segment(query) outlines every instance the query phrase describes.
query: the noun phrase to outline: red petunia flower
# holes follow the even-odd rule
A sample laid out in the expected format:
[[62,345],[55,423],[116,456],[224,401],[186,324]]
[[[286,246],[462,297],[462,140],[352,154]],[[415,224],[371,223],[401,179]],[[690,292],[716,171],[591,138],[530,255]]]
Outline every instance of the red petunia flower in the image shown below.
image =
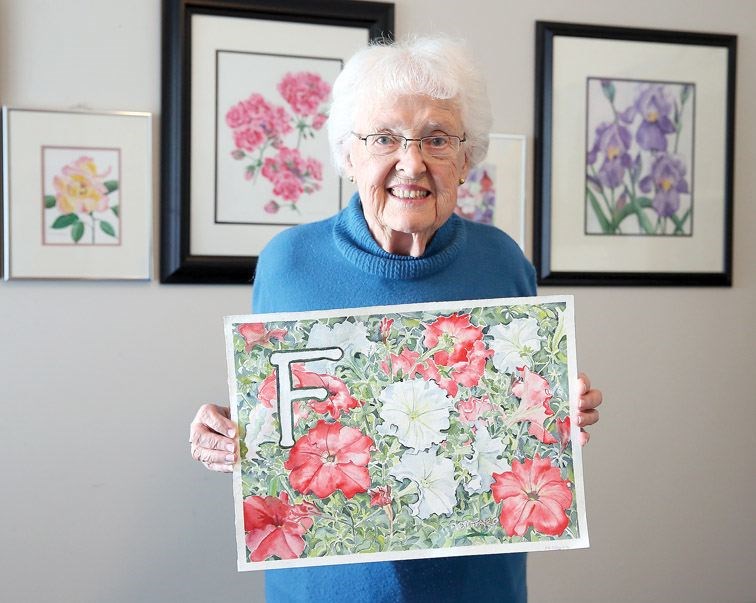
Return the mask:
[[554,414],[549,404],[552,394],[550,390],[548,381],[537,373],[530,371],[528,367],[516,367],[521,374],[520,378],[512,387],[513,394],[522,400],[516,412],[517,421],[530,421],[528,432],[544,443],[549,444],[556,443],[556,438],[544,428],[544,423],[546,419]]
[[263,323],[244,323],[238,325],[237,329],[239,333],[245,341],[245,352],[249,352],[254,346],[263,345],[270,342],[271,339],[283,339],[287,333],[286,329],[274,329],[267,332]]
[[562,479],[559,469],[553,466],[547,458],[541,459],[537,453],[533,459],[527,459],[522,463],[517,460],[513,461],[511,471],[500,473],[493,473],[494,482],[491,489],[495,502],[502,502],[500,522],[508,536],[522,536],[529,525],[542,534],[558,536],[563,533],[569,521],[565,511],[571,506],[572,494],[568,486],[568,481]]
[[303,535],[313,524],[312,515],[317,513],[317,507],[307,502],[297,505],[289,505],[287,493],[281,492],[278,498],[270,496],[248,496],[243,502],[245,538],[251,561],[262,561],[273,556],[283,559],[299,558],[305,546]]
[[[307,371],[300,365],[294,364],[291,369],[294,389],[317,387],[326,389],[328,396],[323,402],[313,399],[307,403],[312,409],[321,414],[329,413],[335,420],[339,418],[341,413],[360,406],[362,402],[352,397],[345,383],[340,379],[332,375],[315,373]],[[258,391],[258,398],[265,407],[272,408],[275,400],[277,400],[277,385],[275,372],[272,372],[261,384]],[[299,418],[306,416],[306,408],[301,407],[296,410]]]
[[459,384],[471,387],[477,385],[484,372],[487,359],[494,354],[494,350],[487,349],[483,341],[479,340],[474,342],[465,359],[452,365],[452,375]]
[[295,443],[284,466],[290,472],[289,479],[292,486],[298,491],[304,494],[312,492],[321,499],[333,494],[337,490],[341,490],[348,499],[358,493],[367,491],[371,481],[367,466],[370,460],[370,449],[374,444],[373,440],[357,429],[343,425],[338,422],[330,423],[320,420],[309,432]]
[[460,416],[460,420],[466,424],[473,425],[480,417],[483,413],[490,411],[493,407],[490,402],[487,394],[479,398],[471,397],[466,400],[460,400],[456,405],[456,409]]
[[340,379],[334,376],[326,374],[317,374],[321,381],[320,386],[325,388],[328,392],[328,397],[323,401],[311,401],[310,406],[318,413],[322,414],[329,413],[333,419],[338,419],[342,413],[357,407],[363,403],[352,397],[345,383]]
[[421,377],[427,381],[434,380],[436,384],[447,392],[450,396],[454,397],[458,392],[458,384],[453,377],[451,369],[443,365],[437,365],[432,358],[415,368],[417,372]]
[[426,380],[433,380],[453,397],[457,394],[459,385],[470,387],[477,385],[484,372],[486,360],[495,352],[486,348],[484,342],[479,340],[474,343],[466,354],[464,360],[450,365],[439,364],[435,360],[435,356],[416,368],[417,372]]
[[475,342],[482,339],[482,328],[473,326],[470,322],[468,314],[459,315],[455,313],[447,317],[442,316],[432,323],[425,326],[424,346],[429,350],[441,344],[444,348],[433,355],[434,362],[438,365],[448,366],[461,361],[465,362],[469,353],[472,349]]
[[[305,370],[302,365],[296,364],[292,364],[291,370],[292,374],[293,386],[295,389],[312,387],[323,387],[323,382],[321,378],[318,374]],[[273,408],[274,403],[278,397],[277,391],[276,372],[274,371],[263,380],[258,389],[258,398],[262,404],[268,408]]]
[[400,370],[405,378],[414,376],[417,368],[417,363],[420,353],[406,348],[399,354],[390,354],[390,362],[384,361],[381,364],[381,369],[388,375],[396,377]]
[[370,505],[381,507],[391,504],[391,490],[390,485],[385,485],[373,489],[369,491],[370,497]]

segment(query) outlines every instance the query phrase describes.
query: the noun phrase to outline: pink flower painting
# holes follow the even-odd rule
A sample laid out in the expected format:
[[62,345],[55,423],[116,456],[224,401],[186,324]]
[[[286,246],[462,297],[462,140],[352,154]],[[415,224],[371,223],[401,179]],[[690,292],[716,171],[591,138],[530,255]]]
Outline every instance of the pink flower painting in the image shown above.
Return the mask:
[[[68,149],[52,147],[43,147],[43,180],[51,185],[44,196],[45,226],[43,244],[72,244],[111,245],[120,243],[120,213],[118,172],[120,163],[120,151],[116,149]],[[69,236],[61,236],[64,232]]]
[[321,189],[323,178],[323,167],[321,161],[307,152],[308,144],[322,128],[327,119],[326,104],[332,87],[319,74],[308,71],[284,73],[275,88],[279,98],[272,100],[255,91],[245,99],[239,100],[225,111],[225,124],[232,132],[233,148],[228,151],[233,160],[243,162],[244,167],[240,175],[254,187],[258,187],[260,175],[267,182],[271,197],[249,195],[265,214],[277,214],[283,211],[300,212],[300,203]]

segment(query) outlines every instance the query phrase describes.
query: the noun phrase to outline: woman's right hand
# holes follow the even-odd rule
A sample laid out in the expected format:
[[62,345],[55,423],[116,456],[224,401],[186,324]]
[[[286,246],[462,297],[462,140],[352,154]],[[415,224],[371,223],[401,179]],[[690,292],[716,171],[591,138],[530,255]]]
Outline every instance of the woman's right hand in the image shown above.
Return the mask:
[[224,407],[213,404],[204,404],[198,411],[190,426],[190,434],[191,454],[194,459],[202,463],[210,470],[222,472],[231,472],[237,459],[236,441],[234,438],[236,434],[236,426],[230,418],[230,411],[228,407]]

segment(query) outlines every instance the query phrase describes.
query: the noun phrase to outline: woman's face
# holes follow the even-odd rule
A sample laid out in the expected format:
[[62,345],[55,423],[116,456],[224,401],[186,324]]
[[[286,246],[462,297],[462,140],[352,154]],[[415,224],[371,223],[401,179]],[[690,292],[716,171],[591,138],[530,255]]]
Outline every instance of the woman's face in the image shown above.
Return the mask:
[[[347,175],[354,177],[359,191],[366,219],[371,232],[381,247],[388,251],[405,255],[421,255],[433,234],[452,214],[456,205],[459,179],[466,177],[468,169],[463,143],[458,152],[447,158],[435,158],[420,150],[418,142],[409,142],[406,148],[385,156],[376,156],[369,153],[363,141],[354,137],[347,160]],[[423,95],[406,95],[376,102],[357,114],[354,131],[360,136],[379,133],[397,134],[410,138],[420,138],[436,134],[444,134],[464,137],[460,115],[453,101],[433,99]]]

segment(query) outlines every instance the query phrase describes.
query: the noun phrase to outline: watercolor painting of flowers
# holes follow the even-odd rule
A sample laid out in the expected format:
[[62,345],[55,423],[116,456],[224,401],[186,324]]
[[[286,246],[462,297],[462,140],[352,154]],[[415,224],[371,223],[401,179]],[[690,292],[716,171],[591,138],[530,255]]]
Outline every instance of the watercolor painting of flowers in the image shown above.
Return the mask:
[[238,423],[241,458],[234,476],[240,570],[423,557],[439,547],[450,555],[587,547],[580,450],[572,444],[571,417],[576,410],[570,400],[576,379],[572,298],[544,297],[440,304],[424,304],[360,310],[227,317],[225,321],[232,417]]
[[331,86],[341,67],[339,60],[309,59],[235,52],[218,52],[218,69],[216,199],[216,221],[226,223],[271,224],[296,224],[328,216],[340,208],[338,183],[326,164],[329,158],[325,129]]
[[526,140],[525,135],[490,133],[489,138],[489,147],[485,160],[470,170],[464,183],[458,187],[457,204],[454,212],[461,217],[476,222],[495,226],[510,235],[521,248],[525,250]]
[[496,173],[496,165],[492,163],[482,163],[471,169],[464,184],[459,186],[455,213],[470,220],[486,224],[492,224],[493,220],[496,197],[495,181]]
[[586,209],[585,234],[661,236],[691,236],[693,228],[693,164],[694,118],[696,94],[695,84],[612,79],[587,78],[587,108]]
[[120,168],[120,149],[65,148],[44,146],[42,150],[43,188],[43,245],[119,245],[121,241],[120,225],[121,207],[119,192]]

